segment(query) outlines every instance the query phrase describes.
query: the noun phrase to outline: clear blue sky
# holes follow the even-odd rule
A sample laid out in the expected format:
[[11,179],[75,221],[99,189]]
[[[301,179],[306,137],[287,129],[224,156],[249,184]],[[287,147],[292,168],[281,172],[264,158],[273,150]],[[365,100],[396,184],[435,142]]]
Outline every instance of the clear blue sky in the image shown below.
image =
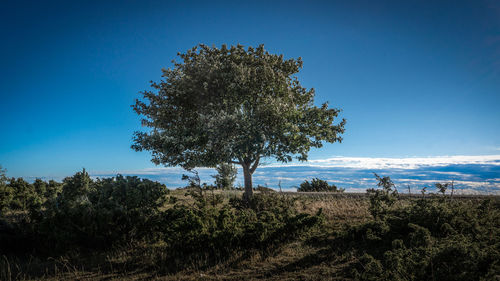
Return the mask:
[[500,155],[500,1],[390,1],[93,1],[2,1],[0,12],[0,70],[0,128],[0,163],[11,176],[54,176],[69,175],[84,167],[92,171],[112,171],[135,170],[153,167],[147,152],[137,153],[130,149],[132,133],[140,128],[139,117],[129,108],[140,91],[148,89],[150,80],[159,80],[162,67],[169,67],[177,52],[186,50],[199,43],[219,46],[223,43],[255,46],[263,42],[270,52],[283,54],[287,57],[302,57],[305,65],[299,76],[303,86],[316,88],[318,104],[325,101],[344,110],[343,115],[348,121],[343,143],[329,145],[311,152],[310,159],[327,158],[336,155],[356,157],[397,157],[453,155]]

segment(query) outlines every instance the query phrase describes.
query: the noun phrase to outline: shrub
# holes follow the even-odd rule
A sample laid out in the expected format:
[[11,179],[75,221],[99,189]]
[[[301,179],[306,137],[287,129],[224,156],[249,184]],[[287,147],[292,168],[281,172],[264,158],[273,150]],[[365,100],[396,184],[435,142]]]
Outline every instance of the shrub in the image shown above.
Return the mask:
[[258,191],[262,193],[275,193],[276,191],[268,187],[259,185],[253,190]]
[[377,176],[379,183],[384,189],[371,193],[371,207],[373,220],[358,226],[352,226],[338,240],[339,244],[348,245],[362,256],[350,268],[351,276],[357,280],[492,280],[500,269],[500,220],[500,207],[498,202],[485,201],[480,205],[468,202],[447,200],[441,198],[421,199],[404,204],[393,204],[397,198],[389,177],[381,178]]
[[121,242],[136,240],[156,235],[157,224],[160,208],[165,202],[168,191],[164,185],[145,179],[140,179],[136,177],[124,177],[120,175],[114,178],[92,180],[84,170],[64,180],[62,192],[47,204],[47,208],[38,223],[38,234],[54,247],[62,250],[76,246],[92,248],[107,248]]
[[11,178],[8,185],[13,191],[13,196],[11,201],[10,208],[14,210],[21,210],[25,211],[29,209],[31,203],[35,204],[38,203],[41,199],[35,191],[34,186],[30,184],[21,178]]
[[293,209],[293,200],[284,199],[268,194],[257,194],[248,202],[238,198],[233,198],[230,203],[217,207],[206,204],[200,208],[191,208],[179,205],[165,211],[162,215],[161,230],[166,247],[165,251],[166,255],[164,264],[168,271],[175,271],[192,266],[199,268],[203,268],[231,258],[242,253],[249,254],[253,251],[259,252],[263,255],[271,254],[285,243],[306,233],[314,227],[320,225],[323,217],[319,214],[315,215],[299,214]]
[[300,184],[300,187],[296,190],[299,192],[342,192],[345,190],[341,188],[336,188],[338,187],[334,185],[330,185],[325,181],[317,178],[313,178],[311,182],[307,181],[307,180]]
[[46,184],[46,188],[44,196],[46,200],[46,202],[50,202],[51,200],[55,200],[60,193],[61,193],[63,188],[63,184],[55,181],[53,180],[48,180],[50,181]]
[[8,185],[7,184],[7,178],[5,175],[5,169],[3,169],[0,165],[0,215],[2,215],[4,211],[5,211],[10,208],[11,202],[14,195],[14,190]]
[[378,218],[381,216],[385,215],[386,211],[390,209],[396,201],[398,197],[398,193],[396,189],[395,190],[395,185],[389,177],[385,177],[381,178],[375,173],[374,175],[378,181],[377,186],[383,189],[368,189],[367,192],[370,197],[370,205],[369,210],[371,214],[374,218]]

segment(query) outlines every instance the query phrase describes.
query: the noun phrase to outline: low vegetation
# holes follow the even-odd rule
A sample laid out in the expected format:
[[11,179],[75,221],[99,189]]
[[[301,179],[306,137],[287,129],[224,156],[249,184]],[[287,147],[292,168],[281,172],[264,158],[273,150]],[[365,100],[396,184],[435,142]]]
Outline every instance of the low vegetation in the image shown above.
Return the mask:
[[[373,219],[360,225],[349,228],[333,242],[345,251],[357,254],[357,261],[350,265],[350,276],[357,280],[494,280],[500,276],[500,205],[498,201],[465,202],[452,200],[443,196],[427,199],[411,200],[403,205],[397,205],[398,195],[390,178],[376,176],[383,190],[370,190],[370,211]],[[444,196],[444,189],[440,190]]]
[[[368,197],[293,196],[277,192],[257,191],[250,201],[244,200],[241,191],[200,184],[196,176],[187,177],[189,184],[188,188],[169,191],[165,185],[135,177],[117,177],[93,180],[84,170],[58,183],[38,180],[32,183],[19,179],[7,179],[1,172],[0,191],[1,214],[0,221],[0,280],[64,279],[121,280],[153,279],[158,280],[216,280],[220,279],[325,280],[495,280],[500,273],[500,202],[496,199],[454,199],[441,194],[419,198],[400,197],[390,178],[376,176],[379,182],[377,188],[368,190]],[[309,185],[324,186],[325,182],[315,179]]]
[[300,187],[296,190],[299,192],[344,192],[344,189],[340,188],[337,188],[337,186],[328,184],[328,182],[317,178],[313,178],[311,182],[307,181],[307,180],[300,184]]

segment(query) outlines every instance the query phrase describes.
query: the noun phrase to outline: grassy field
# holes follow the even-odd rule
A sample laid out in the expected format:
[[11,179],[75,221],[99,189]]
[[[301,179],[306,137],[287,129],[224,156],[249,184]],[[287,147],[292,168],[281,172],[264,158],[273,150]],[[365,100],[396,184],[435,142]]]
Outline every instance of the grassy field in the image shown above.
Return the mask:
[[[178,272],[166,272],[158,261],[165,254],[162,243],[153,244],[137,241],[122,245],[106,252],[69,252],[63,256],[49,257],[34,256],[30,254],[16,255],[1,255],[0,260],[0,280],[7,280],[256,280],[260,279],[271,280],[349,280],[347,272],[352,264],[360,261],[354,250],[342,251],[335,239],[346,229],[371,221],[369,196],[358,194],[338,194],[334,195],[318,194],[278,193],[271,195],[289,201],[298,213],[316,214],[320,211],[324,219],[323,226],[282,245],[276,250],[267,254],[257,251],[234,253],[229,259],[208,262],[211,266],[200,267],[196,264],[207,264],[205,261],[193,264]],[[187,196],[185,190],[175,190],[169,194],[168,203],[162,208],[169,209],[176,205],[192,206],[196,203],[192,196]],[[218,196],[226,203],[232,198],[242,197],[239,191],[207,191],[204,196],[208,198]],[[486,199],[479,197],[454,198],[466,204],[477,205]],[[402,206],[417,198],[403,197],[395,203]],[[498,197],[493,197],[494,201],[498,201]]]
[[[247,280],[256,279],[285,280],[290,279],[315,280],[320,276],[331,275],[333,280],[336,271],[349,261],[342,257],[322,260],[318,264],[303,266],[304,262],[317,256],[322,256],[327,247],[313,245],[304,239],[300,239],[286,245],[278,252],[271,256],[263,257],[258,252],[240,261],[237,254],[233,259],[210,268],[201,270],[193,268],[171,275],[162,276],[153,270],[155,266],[153,259],[161,249],[161,245],[149,245],[138,243],[131,244],[104,254],[86,253],[86,256],[74,257],[69,256],[42,258],[29,256],[21,258],[2,256],[2,280],[30,280],[34,279],[51,280],[210,280]],[[313,196],[299,196],[284,194],[285,197],[295,196],[294,207],[300,212],[314,214],[321,208],[327,220],[328,228],[332,232],[346,224],[356,224],[369,218],[368,205],[368,198],[359,196],[347,197]],[[188,206],[194,204],[193,198],[185,195],[185,190],[175,190],[169,196],[176,198],[176,203]],[[225,201],[232,197],[242,196],[242,192],[234,191],[221,192],[217,190],[213,193],[223,195]],[[332,233],[316,233],[316,238],[327,238]],[[164,208],[171,208],[174,204],[168,203]]]

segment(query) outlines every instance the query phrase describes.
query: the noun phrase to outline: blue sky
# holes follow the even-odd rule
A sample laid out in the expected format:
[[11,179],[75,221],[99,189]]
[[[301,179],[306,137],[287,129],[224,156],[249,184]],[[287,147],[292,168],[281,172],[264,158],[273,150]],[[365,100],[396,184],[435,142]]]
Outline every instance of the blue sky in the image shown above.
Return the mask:
[[150,80],[160,80],[161,67],[169,67],[176,54],[200,43],[219,46],[223,43],[255,46],[263,42],[270,52],[283,54],[287,57],[302,57],[305,65],[298,77],[304,86],[316,88],[316,103],[329,101],[332,106],[342,108],[347,124],[343,144],[329,144],[310,153],[311,160],[328,159],[336,156],[403,159],[419,157],[500,155],[500,5],[497,1],[196,1],[3,1],[0,11],[1,36],[0,55],[0,127],[0,165],[8,169],[8,176],[39,177],[61,177],[70,175],[83,167],[94,173],[137,172],[155,168],[146,152],[138,153],[130,149],[132,133],[140,128],[139,117],[129,108],[140,91],[148,89]]

